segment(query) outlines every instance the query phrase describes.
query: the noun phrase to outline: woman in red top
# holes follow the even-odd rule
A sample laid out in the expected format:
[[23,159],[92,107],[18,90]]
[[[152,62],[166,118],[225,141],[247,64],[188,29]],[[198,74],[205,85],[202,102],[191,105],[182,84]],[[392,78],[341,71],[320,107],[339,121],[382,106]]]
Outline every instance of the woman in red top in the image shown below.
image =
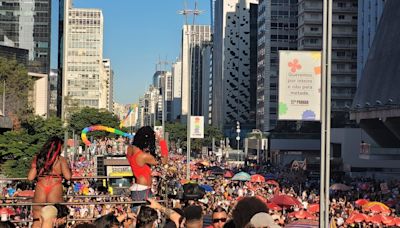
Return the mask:
[[[155,166],[158,164],[155,153],[156,149],[155,142],[156,144],[156,135],[152,128],[147,126],[140,128],[136,133],[132,145],[128,147],[127,152],[127,158],[130,164],[133,174],[135,177],[135,182],[131,188],[131,195],[133,200],[138,201],[143,201],[150,197],[151,197],[151,188],[152,182],[151,171],[151,166]],[[161,154],[162,158],[166,158],[168,154],[167,146],[164,140],[160,140]]]
[[[37,179],[33,201],[35,203],[54,203],[63,202],[63,189],[62,182],[63,178],[69,180],[71,177],[71,171],[65,158],[60,155],[63,147],[63,140],[57,137],[52,137],[47,141],[39,152],[34,158],[32,162],[31,168],[28,174],[28,180],[33,181],[31,180]],[[33,206],[33,218],[34,220],[33,227],[40,227],[39,220],[42,206]]]

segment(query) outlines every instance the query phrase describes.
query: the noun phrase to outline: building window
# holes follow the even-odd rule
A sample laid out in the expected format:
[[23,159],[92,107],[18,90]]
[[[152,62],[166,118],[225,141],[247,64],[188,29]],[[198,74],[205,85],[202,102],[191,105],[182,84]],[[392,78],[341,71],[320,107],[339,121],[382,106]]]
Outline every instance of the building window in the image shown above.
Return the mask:
[[345,15],[338,15],[338,19],[341,20],[345,20]]
[[320,29],[317,27],[311,27],[310,30],[313,31],[318,31]]
[[341,8],[342,8],[346,7],[346,3],[342,2],[338,2],[340,3],[337,3],[337,6]]
[[344,57],[345,56],[345,52],[343,51],[339,51],[335,54],[337,54],[337,57]]

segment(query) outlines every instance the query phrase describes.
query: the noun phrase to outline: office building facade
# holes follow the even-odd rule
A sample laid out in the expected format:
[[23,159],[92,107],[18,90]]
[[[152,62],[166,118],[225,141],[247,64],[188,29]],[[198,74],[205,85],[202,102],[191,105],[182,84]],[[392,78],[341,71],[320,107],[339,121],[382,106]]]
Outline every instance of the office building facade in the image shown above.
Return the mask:
[[173,121],[179,118],[180,118],[182,109],[182,95],[181,91],[182,87],[182,70],[182,62],[181,60],[177,60],[172,66],[171,71],[172,75],[172,111],[171,120]]
[[297,0],[260,0],[258,10],[258,34],[257,67],[257,119],[256,128],[264,131],[268,131],[274,128],[277,124],[278,112],[278,86],[279,50],[297,50]]
[[[358,0],[351,0],[345,1],[333,0],[332,33],[332,77],[331,81],[332,115],[332,127],[343,127],[349,124],[349,117],[348,112],[355,94],[357,83],[357,24],[358,4]],[[322,46],[322,1],[316,0],[299,0],[298,5],[298,50],[321,50]]]
[[[211,29],[209,25],[184,25],[182,32],[182,84],[181,84],[182,109],[181,113],[183,116],[187,116],[188,104],[188,100],[190,96],[191,98],[191,115],[203,115],[202,104],[202,49],[204,45],[208,43],[211,39]],[[191,97],[189,94],[189,74],[191,78]]]
[[100,109],[107,109],[107,102],[105,102],[107,95],[107,91],[103,89],[105,81],[104,80],[103,51],[103,18],[102,11],[98,9],[91,9],[73,8],[68,0],[64,12],[64,16],[69,20],[64,20],[62,51],[59,55],[62,55],[62,78],[62,91],[61,91],[63,118],[67,117],[68,110],[72,103],[81,107],[90,107]]
[[250,121],[255,121],[250,119],[250,115],[251,111],[250,106],[251,101],[250,92],[250,62],[251,24],[251,7],[259,2],[258,1],[218,0],[215,3],[215,15],[213,41],[213,79],[212,124],[224,131],[224,135],[236,134],[236,125],[237,121],[243,126]]
[[105,106],[108,111],[113,112],[113,110],[114,104],[113,106],[114,99],[113,95],[114,89],[113,90],[114,82],[113,84],[114,76],[114,72],[111,66],[111,60],[109,59],[103,59],[103,71],[104,69],[103,75],[104,75],[103,79],[101,83],[103,84],[103,88],[102,94],[105,94]]
[[358,0],[358,18],[357,53],[357,85],[360,80],[364,67],[368,57],[369,50],[372,45],[374,39],[375,33],[378,27],[381,16],[384,8],[385,0]]
[[50,70],[51,23],[51,0],[0,0],[0,45],[24,49],[28,50],[29,54],[28,55],[28,71],[38,73],[49,74]]

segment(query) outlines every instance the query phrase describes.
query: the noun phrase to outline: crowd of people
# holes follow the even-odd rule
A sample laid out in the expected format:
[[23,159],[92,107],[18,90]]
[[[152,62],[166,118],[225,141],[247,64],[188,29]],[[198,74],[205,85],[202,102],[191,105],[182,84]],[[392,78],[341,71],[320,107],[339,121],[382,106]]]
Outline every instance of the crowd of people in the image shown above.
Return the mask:
[[[216,159],[193,159],[190,165],[191,181],[187,181],[186,162],[184,155],[168,154],[168,160],[163,160],[165,153],[159,158],[156,153],[155,138],[151,142],[146,141],[152,133],[149,129],[142,138],[134,136],[139,141],[129,148],[126,141],[120,140],[126,149],[127,158],[131,165],[135,180],[130,189],[118,195],[112,194],[102,180],[84,179],[71,179],[74,175],[91,176],[83,171],[95,172],[92,156],[79,156],[71,163],[72,173],[65,168],[58,150],[58,138],[45,145],[42,151],[44,159],[34,160],[28,180],[36,179],[37,184],[25,183],[9,184],[3,188],[2,195],[3,203],[30,201],[56,204],[43,207],[15,206],[3,207],[0,211],[2,223],[0,227],[15,227],[8,221],[13,221],[17,227],[25,227],[30,223],[24,220],[33,220],[33,227],[190,227],[209,227],[213,228],[228,227],[290,227],[296,224],[305,227],[318,227],[319,209],[319,182],[307,177],[306,171],[267,165],[258,166],[254,165],[240,166],[220,162]],[[330,222],[331,227],[400,227],[400,181],[380,181],[372,179],[343,177],[339,179],[331,179]],[[105,148],[117,141],[107,139],[96,142],[94,154],[102,154]],[[71,203],[67,206],[58,204],[62,202]],[[46,198],[38,198],[38,193]],[[131,201],[142,201],[135,204]],[[64,181],[61,185],[61,175]],[[53,194],[54,198],[48,196]]]

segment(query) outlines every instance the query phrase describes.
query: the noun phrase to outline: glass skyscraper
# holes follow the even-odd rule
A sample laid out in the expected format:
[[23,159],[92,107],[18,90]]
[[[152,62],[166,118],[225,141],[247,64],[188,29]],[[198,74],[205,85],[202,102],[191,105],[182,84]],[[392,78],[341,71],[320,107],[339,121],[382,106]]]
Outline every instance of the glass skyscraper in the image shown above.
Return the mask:
[[48,74],[50,70],[50,45],[51,23],[51,0],[0,0],[0,45],[29,50],[28,65],[29,71],[39,73],[43,73]]

